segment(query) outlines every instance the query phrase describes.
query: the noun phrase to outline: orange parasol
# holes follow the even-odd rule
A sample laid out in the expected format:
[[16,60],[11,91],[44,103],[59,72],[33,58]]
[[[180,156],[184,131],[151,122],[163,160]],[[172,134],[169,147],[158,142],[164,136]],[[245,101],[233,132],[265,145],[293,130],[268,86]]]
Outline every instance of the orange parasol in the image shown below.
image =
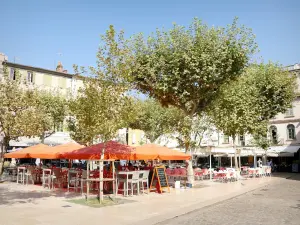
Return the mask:
[[146,145],[136,147],[136,151],[135,156],[136,160],[142,160],[144,155],[151,156],[153,157],[148,159],[173,160],[186,160],[190,159],[191,156],[184,153],[178,152],[178,151],[167,148],[167,147],[154,144],[144,144]]
[[31,155],[33,153],[37,152],[41,152],[46,151],[51,149],[52,147],[42,144],[36,144],[38,145],[31,146],[14,152],[8,153],[3,156],[6,158],[32,158]]
[[50,159],[62,159],[64,154],[81,148],[84,147],[84,146],[77,143],[67,143],[65,144],[64,144],[52,147],[47,149],[43,151],[39,150],[40,151],[35,151],[29,154],[31,158]]
[[104,159],[127,160],[133,160],[135,150],[134,149],[134,148],[127,145],[122,144],[115,141],[108,141],[108,142],[96,144],[72,151],[63,154],[63,158],[70,159],[81,159],[90,160],[95,159],[93,160],[99,159],[103,149],[105,148],[104,157]]

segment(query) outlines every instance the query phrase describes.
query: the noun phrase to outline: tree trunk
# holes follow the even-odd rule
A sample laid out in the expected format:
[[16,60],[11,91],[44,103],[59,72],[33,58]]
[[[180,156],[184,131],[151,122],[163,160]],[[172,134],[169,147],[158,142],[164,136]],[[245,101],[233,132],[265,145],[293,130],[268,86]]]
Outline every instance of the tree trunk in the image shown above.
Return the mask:
[[103,203],[104,198],[103,193],[103,168],[104,168],[103,164],[105,149],[106,142],[105,141],[103,147],[102,152],[100,158],[99,166],[100,172],[99,177],[100,181],[99,188],[99,199],[100,203]]
[[267,152],[265,149],[265,152],[263,156],[262,157],[262,163],[263,165],[267,165]]
[[241,178],[240,177],[240,171],[238,163],[237,153],[237,149],[235,143],[235,136],[236,135],[232,136],[233,140],[234,155],[235,169],[236,169],[237,179]]
[[5,138],[4,136],[3,141],[1,144],[0,162],[0,176],[2,175],[4,167],[4,155],[6,152],[6,150],[9,144],[9,140],[6,136]]
[[4,167],[4,158],[5,148],[3,142],[1,145],[1,150],[0,157],[1,155],[0,160],[0,177],[2,175]]
[[234,155],[234,161],[235,169],[238,170],[238,164],[237,151],[235,143],[235,135],[232,136],[233,141]]
[[45,135],[44,134],[40,136],[41,142],[43,145],[45,141]]
[[[193,166],[193,162],[192,155],[191,156],[190,160],[186,160],[187,166],[187,182],[193,186],[194,182],[194,177]],[[190,145],[188,144],[190,143],[188,140],[187,142],[185,137],[185,151],[187,153],[189,149]],[[192,152],[190,153],[192,154]]]

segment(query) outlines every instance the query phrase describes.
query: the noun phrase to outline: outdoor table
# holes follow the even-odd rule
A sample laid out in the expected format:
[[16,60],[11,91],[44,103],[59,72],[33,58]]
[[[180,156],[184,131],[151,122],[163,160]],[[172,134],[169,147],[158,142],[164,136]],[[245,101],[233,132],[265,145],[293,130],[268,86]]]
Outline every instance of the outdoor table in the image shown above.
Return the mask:
[[51,181],[50,177],[51,175],[51,171],[53,170],[49,169],[42,169],[43,173],[42,171],[42,187],[45,187],[45,175],[49,176],[48,179],[49,179],[48,182],[48,187],[50,188]]
[[[128,182],[129,176],[132,176],[133,175],[133,171],[121,171],[116,174],[118,175],[116,181],[119,179],[120,175],[124,175],[125,177],[126,182],[124,182],[124,184],[123,189],[119,189],[122,190],[123,190],[124,194],[125,195],[123,196],[128,196]],[[125,191],[126,189],[126,192]],[[126,193],[126,195],[125,194]]]

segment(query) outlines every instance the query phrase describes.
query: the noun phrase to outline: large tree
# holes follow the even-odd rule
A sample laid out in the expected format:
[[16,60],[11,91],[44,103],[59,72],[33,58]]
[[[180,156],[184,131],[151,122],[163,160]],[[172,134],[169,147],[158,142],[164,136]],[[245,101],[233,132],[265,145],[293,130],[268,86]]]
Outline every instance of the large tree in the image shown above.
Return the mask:
[[[294,94],[296,81],[294,75],[290,74],[278,65],[270,63],[266,64],[260,63],[262,64],[253,64],[246,69],[244,73],[237,81],[233,82],[229,85],[222,87],[220,95],[213,103],[209,109],[208,112],[214,122],[216,127],[232,137],[234,142],[237,135],[243,135],[247,133],[254,135],[254,137],[261,137],[266,136],[267,128],[267,124],[269,120],[279,113],[283,113],[291,104],[295,96]],[[261,142],[262,146],[260,146],[265,148],[265,142]],[[237,159],[235,155],[235,164],[237,168]]]
[[[194,19],[193,23],[188,28],[175,24],[171,30],[158,30],[146,38],[141,34],[135,37],[132,42],[132,51],[133,59],[132,68],[129,74],[129,81],[133,84],[135,88],[148,95],[156,99],[164,106],[172,105],[182,110],[187,117],[187,121],[192,120],[194,116],[204,111],[219,94],[221,87],[240,76],[247,65],[251,56],[256,51],[256,44],[251,30],[243,26],[238,26],[236,18],[231,25],[225,28],[219,27],[210,27],[203,23],[198,19]],[[190,148],[189,143],[189,137],[185,136],[186,144],[185,142],[186,151]],[[192,179],[192,168],[190,163],[189,168],[189,179]],[[189,135],[190,131],[185,133]]]
[[[130,70],[129,66],[131,62],[122,32],[117,35],[112,26],[109,29],[101,38],[102,43],[99,48],[97,55],[97,66],[89,68],[90,77],[86,78],[84,87],[79,91],[78,98],[70,102],[70,109],[72,116],[70,120],[70,125],[71,135],[80,142],[90,146],[96,138],[104,143],[117,136],[117,130],[127,125],[127,121],[130,114],[128,112],[131,108],[132,100],[127,94],[128,88],[128,84],[124,78],[127,77]],[[100,172],[100,201],[103,201],[103,172]],[[103,148],[99,153],[100,159],[104,159],[105,147],[105,143]],[[100,161],[100,170],[103,171],[103,161]],[[78,66],[74,65],[75,73],[78,73]],[[86,72],[83,67],[81,72]]]
[[[81,143],[86,145],[90,145],[97,141],[106,142],[116,137],[118,129],[122,128],[124,126],[127,116],[128,104],[130,104],[130,99],[124,93],[124,89],[111,83],[108,81],[96,79],[87,79],[83,88],[79,92],[78,98],[71,100],[69,105],[71,116],[69,123],[69,129],[70,129],[72,138]],[[100,173],[100,191],[99,196],[101,202],[103,199],[103,172]],[[100,159],[104,159],[105,147],[104,143],[104,148],[98,151]],[[100,162],[101,171],[103,170],[103,162]]]
[[35,94],[35,90],[29,87],[26,82],[21,75],[18,70],[14,70],[12,74],[8,74],[8,68],[5,67],[3,76],[1,77],[0,86],[0,134],[4,137],[1,144],[0,173],[2,173],[4,158],[3,160],[3,156],[11,140],[15,140],[23,136],[27,136],[29,137],[37,135],[38,130],[37,129],[36,124],[32,124],[32,122],[36,117],[32,112],[34,111],[35,103],[34,98]]
[[69,128],[71,132],[71,136],[77,141],[86,145],[92,145],[95,141],[100,140],[104,142],[113,139],[117,134],[117,130],[123,127],[125,123],[127,115],[128,104],[130,104],[130,98],[124,95],[124,90],[114,85],[102,80],[94,79],[89,79],[85,81],[84,88],[81,89],[77,98],[70,101],[69,107],[71,115],[69,122]]

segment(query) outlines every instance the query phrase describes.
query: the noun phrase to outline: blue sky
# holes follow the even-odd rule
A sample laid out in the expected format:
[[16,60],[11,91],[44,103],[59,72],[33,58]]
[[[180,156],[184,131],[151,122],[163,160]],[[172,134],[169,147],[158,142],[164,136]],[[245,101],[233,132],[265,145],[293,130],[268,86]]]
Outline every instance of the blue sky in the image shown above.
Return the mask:
[[[254,0],[249,1],[233,0],[206,1],[196,0],[173,1],[163,0],[154,0],[143,3],[143,1],[114,1],[88,0],[84,1],[78,0],[65,0],[61,1],[55,0],[25,0],[14,0],[6,1],[2,0],[0,6],[1,23],[0,36],[0,51],[8,55],[9,61],[13,62],[15,57],[17,63],[52,69],[57,61],[62,61],[65,69],[73,72],[72,65],[76,64],[85,66],[94,65],[96,60],[96,54],[100,41],[100,34],[103,34],[111,23],[119,30],[123,29],[127,37],[139,32],[148,34],[158,28],[171,26],[173,22],[182,25],[188,25],[194,17],[198,17],[210,25],[219,26],[224,26],[232,22],[234,17],[238,15],[240,23],[252,28],[257,37],[260,50],[260,54],[265,61],[271,60],[286,65],[300,63],[300,1]],[[61,57],[58,53],[62,53]]]

